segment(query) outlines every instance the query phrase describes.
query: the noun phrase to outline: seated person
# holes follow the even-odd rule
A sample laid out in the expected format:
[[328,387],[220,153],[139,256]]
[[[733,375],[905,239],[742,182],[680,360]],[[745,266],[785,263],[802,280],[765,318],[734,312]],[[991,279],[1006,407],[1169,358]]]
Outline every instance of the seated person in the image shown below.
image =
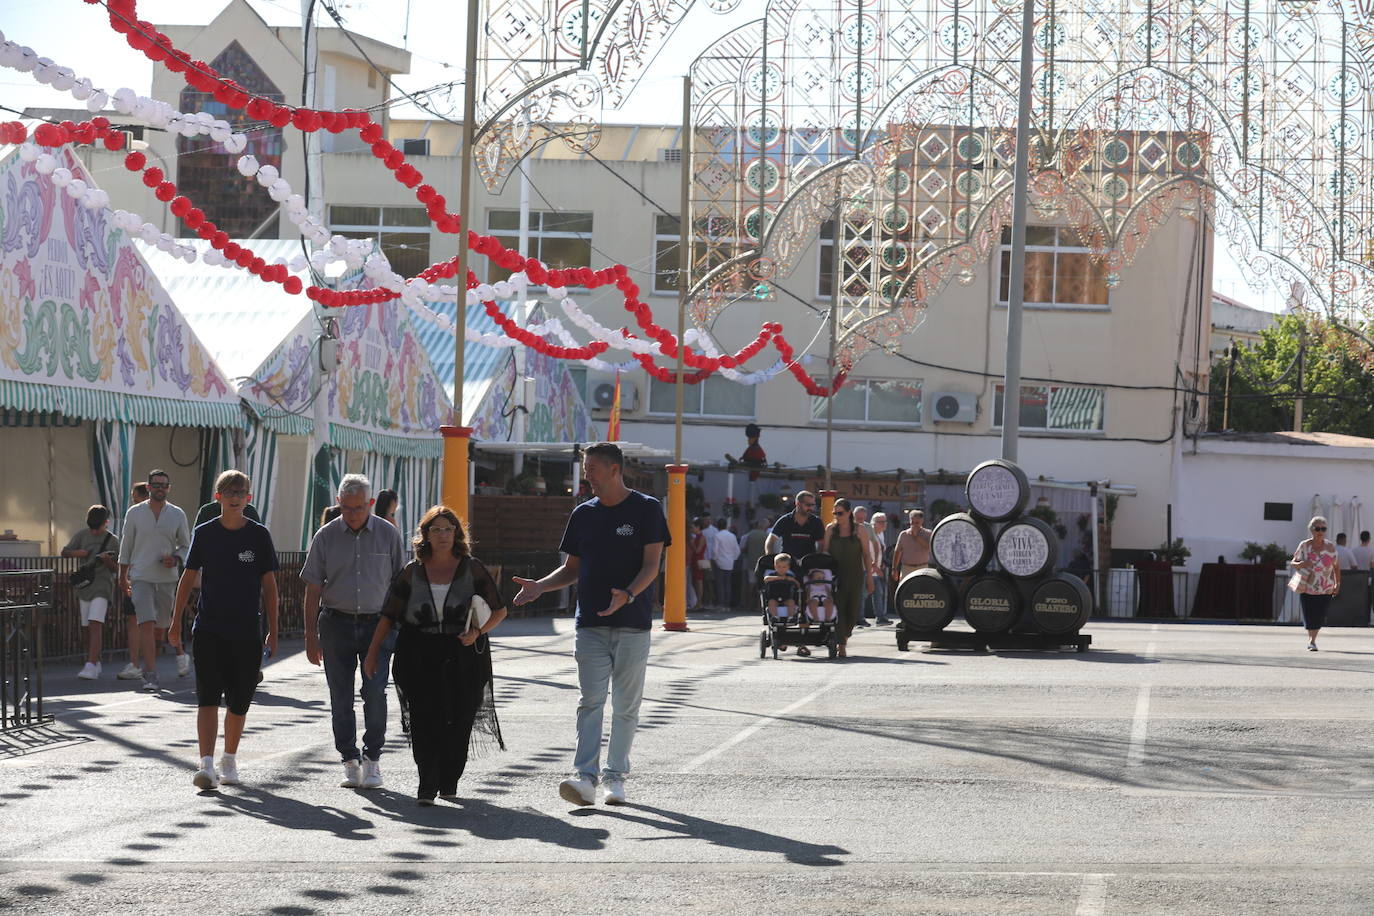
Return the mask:
[[828,569],[814,569],[809,573],[806,584],[807,596],[807,615],[809,619],[818,622],[832,622],[836,615],[833,594],[833,573]]
[[773,570],[764,576],[763,580],[767,612],[770,617],[785,619],[796,615],[798,607],[796,598],[799,581],[792,568],[792,557],[786,553],[779,553],[774,558]]

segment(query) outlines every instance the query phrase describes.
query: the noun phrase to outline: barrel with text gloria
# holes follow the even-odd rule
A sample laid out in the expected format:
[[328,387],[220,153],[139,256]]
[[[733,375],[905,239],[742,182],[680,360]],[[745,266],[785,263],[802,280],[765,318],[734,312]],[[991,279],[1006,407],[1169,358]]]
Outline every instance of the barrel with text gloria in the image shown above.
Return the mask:
[[979,572],[992,557],[994,543],[991,530],[986,523],[967,513],[954,513],[943,518],[932,530],[930,546],[930,558],[934,565],[944,573],[955,576],[970,575]]
[[1021,616],[1023,606],[1022,597],[1014,580],[1004,574],[991,573],[972,579],[963,590],[963,610],[965,619],[973,629],[981,633],[1004,633],[1011,630]]
[[919,632],[931,632],[941,630],[949,624],[958,611],[958,592],[951,581],[936,569],[924,568],[910,572],[900,580],[895,590],[895,603],[898,614],[908,630]]
[[1023,516],[1005,525],[998,534],[996,541],[996,555],[1000,568],[1011,575],[1023,579],[1035,579],[1052,571],[1058,552],[1058,538],[1053,529],[1043,520],[1029,516]]

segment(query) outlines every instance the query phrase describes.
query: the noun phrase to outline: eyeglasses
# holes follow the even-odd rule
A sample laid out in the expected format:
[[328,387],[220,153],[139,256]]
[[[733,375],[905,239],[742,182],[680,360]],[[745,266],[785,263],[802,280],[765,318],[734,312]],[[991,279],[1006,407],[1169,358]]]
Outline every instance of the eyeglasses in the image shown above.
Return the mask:
[[432,535],[452,535],[456,530],[456,528],[449,526],[431,526],[427,531]]
[[1327,531],[1327,527],[1323,526],[1317,526],[1312,529],[1315,532],[1323,532]]
[[231,490],[222,491],[221,495],[230,498],[242,498],[247,496],[249,491],[245,489],[235,489]]

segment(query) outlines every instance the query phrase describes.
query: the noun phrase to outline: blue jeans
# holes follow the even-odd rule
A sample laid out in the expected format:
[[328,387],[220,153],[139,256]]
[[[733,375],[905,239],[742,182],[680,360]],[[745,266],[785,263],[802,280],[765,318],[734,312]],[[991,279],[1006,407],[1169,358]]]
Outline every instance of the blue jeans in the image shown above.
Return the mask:
[[[575,635],[575,657],[577,662],[580,697],[577,712],[577,742],[574,760],[574,771],[595,781],[599,775],[602,780],[623,779],[630,770],[630,750],[637,725],[650,645],[650,631],[631,628],[594,626],[578,628]],[[612,718],[605,770],[599,768],[605,704],[609,686],[611,695]]]
[[[330,694],[332,726],[336,749],[343,761],[358,760],[360,755],[357,743],[354,701],[355,675],[366,657],[379,619],[377,615],[354,618],[322,611],[319,617],[319,632],[325,672]],[[363,676],[360,693],[363,701],[364,728],[363,753],[370,761],[379,759],[385,739],[387,715],[386,691],[391,657],[397,634],[394,628],[381,645],[377,674],[373,677]]]
[[735,573],[734,569],[723,569],[717,564],[713,564],[713,569],[716,585],[716,599],[719,606],[728,610],[734,608],[733,583]]
[[888,621],[888,600],[886,579],[882,576],[873,576],[874,586],[873,592],[868,594],[865,599],[865,616],[875,616],[878,622]]

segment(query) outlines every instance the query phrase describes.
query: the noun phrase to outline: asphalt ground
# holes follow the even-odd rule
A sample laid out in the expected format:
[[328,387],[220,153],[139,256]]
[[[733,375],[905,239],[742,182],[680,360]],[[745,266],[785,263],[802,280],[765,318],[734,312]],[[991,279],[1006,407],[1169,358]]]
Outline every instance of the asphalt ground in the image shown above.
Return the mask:
[[849,660],[759,657],[755,617],[694,617],[689,633],[656,633],[625,807],[570,808],[555,791],[570,762],[576,693],[570,619],[508,621],[492,643],[506,752],[474,760],[460,785],[460,802],[415,807],[415,773],[393,708],[385,789],[340,789],[323,674],[291,643],[267,669],[239,755],[243,785],[200,794],[189,782],[195,761],[193,684],[163,658],[163,694],[148,697],[108,672],[96,683],[75,680],[76,665],[49,666],[50,727],[0,735],[0,910],[21,913],[553,913],[637,913],[1224,914],[1368,914],[1374,911],[1374,727],[1370,724],[1374,630],[1326,630],[1314,654],[1297,627],[1093,622],[1088,653],[898,650],[888,627],[858,631]]

